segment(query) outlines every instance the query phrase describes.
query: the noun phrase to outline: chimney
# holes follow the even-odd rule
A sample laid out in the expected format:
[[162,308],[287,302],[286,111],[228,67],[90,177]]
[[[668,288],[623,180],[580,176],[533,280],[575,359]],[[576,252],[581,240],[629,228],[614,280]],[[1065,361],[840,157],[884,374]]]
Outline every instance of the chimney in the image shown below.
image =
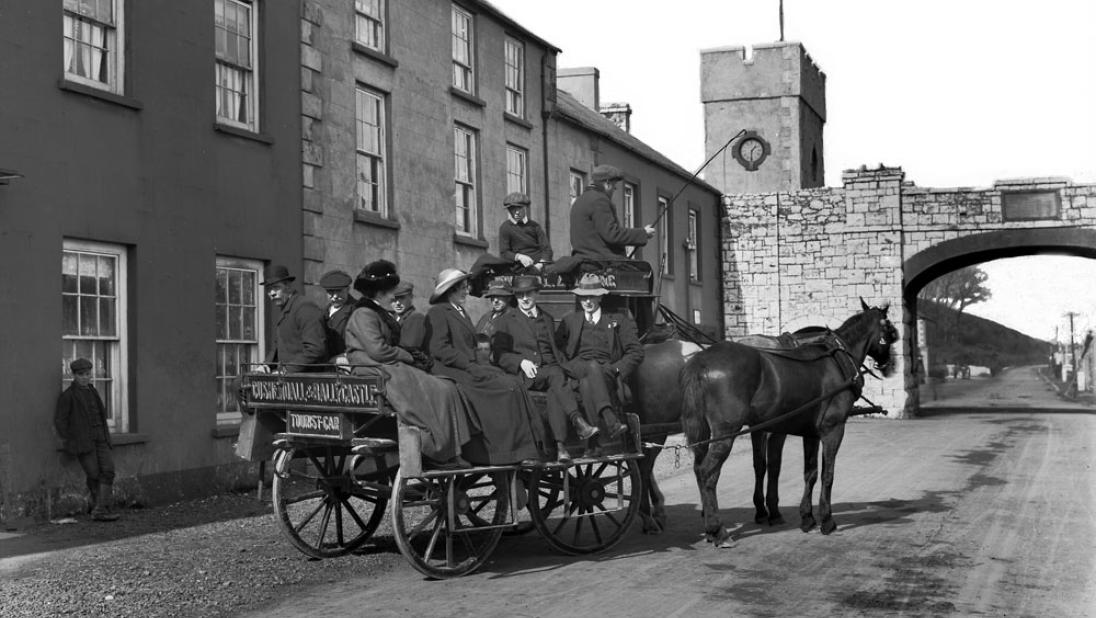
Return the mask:
[[576,68],[560,68],[557,73],[557,84],[559,89],[564,90],[573,96],[582,104],[595,111],[599,111],[599,70],[594,67],[580,67]]
[[630,117],[632,113],[632,109],[628,103],[609,103],[600,109],[600,113],[615,124],[624,131],[630,133]]

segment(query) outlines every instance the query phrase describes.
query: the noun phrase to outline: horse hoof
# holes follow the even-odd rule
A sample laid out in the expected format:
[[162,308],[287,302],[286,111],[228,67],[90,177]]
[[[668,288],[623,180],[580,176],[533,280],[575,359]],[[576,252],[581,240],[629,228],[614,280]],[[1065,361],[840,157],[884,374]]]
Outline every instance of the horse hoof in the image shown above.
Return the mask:
[[835,531],[837,527],[836,523],[832,520],[828,520],[823,522],[820,529],[823,535],[828,535]]
[[646,522],[643,527],[643,533],[649,535],[659,535],[665,530],[656,522]]
[[817,525],[813,518],[808,519],[803,519],[801,522],[800,529],[805,533],[809,532]]
[[767,514],[760,512],[756,512],[754,522],[757,524],[762,524],[766,522],[766,521],[770,521]]
[[778,516],[768,520],[768,524],[771,526],[780,526],[786,524],[785,520],[782,516]]

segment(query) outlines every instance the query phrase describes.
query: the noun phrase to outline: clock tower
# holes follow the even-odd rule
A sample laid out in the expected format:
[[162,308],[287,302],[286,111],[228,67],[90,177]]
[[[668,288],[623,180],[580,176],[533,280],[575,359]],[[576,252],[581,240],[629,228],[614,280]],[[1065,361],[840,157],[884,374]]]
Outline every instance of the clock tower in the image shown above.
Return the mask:
[[710,49],[701,51],[701,94],[705,118],[705,159],[709,158],[741,130],[746,132],[709,164],[704,173],[705,180],[727,194],[778,192],[824,186],[823,129],[825,118],[825,75],[814,63],[801,44],[793,41],[754,45],[752,56],[741,46]]

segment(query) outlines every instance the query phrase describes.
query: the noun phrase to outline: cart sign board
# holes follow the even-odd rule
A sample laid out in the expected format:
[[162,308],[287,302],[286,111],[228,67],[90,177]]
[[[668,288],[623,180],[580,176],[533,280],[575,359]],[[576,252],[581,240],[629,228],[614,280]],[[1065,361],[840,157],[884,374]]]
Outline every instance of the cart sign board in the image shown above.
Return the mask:
[[1048,220],[1060,219],[1060,197],[1058,191],[1022,191],[1018,192],[1002,192],[1002,212],[1004,221]]
[[[382,379],[378,377],[363,377],[332,374],[246,374],[243,379],[243,392],[247,407],[289,410],[311,410],[325,412],[351,411],[358,412],[379,412],[381,403],[378,395],[382,390]],[[314,420],[308,422],[319,425],[329,421]],[[307,432],[315,434],[315,429]]]
[[347,438],[343,431],[344,419],[342,414],[336,413],[301,411],[287,411],[286,432],[292,434],[338,438],[342,439]]

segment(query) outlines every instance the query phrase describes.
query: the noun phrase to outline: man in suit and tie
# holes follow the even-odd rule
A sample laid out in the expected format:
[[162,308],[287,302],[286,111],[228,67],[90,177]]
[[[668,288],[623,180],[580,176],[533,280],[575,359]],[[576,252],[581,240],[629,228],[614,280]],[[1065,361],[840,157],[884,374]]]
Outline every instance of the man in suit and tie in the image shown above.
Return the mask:
[[497,364],[509,373],[517,375],[528,390],[547,391],[547,422],[557,446],[557,462],[566,463],[572,460],[564,445],[569,428],[568,421],[573,425],[579,438],[586,440],[597,434],[599,430],[584,418],[574,394],[573,388],[559,364],[561,356],[554,339],[555,326],[552,317],[538,307],[537,302],[541,285],[538,276],[520,275],[513,278],[511,290],[517,301],[517,308],[506,313],[496,321],[492,347]]
[[556,338],[563,355],[562,365],[568,376],[577,379],[583,404],[591,415],[603,421],[609,437],[614,438],[627,430],[614,409],[614,400],[611,394],[619,380],[626,380],[644,359],[644,349],[639,341],[635,321],[627,313],[603,311],[601,307],[602,297],[608,293],[599,276],[593,273],[585,273],[573,291],[578,298],[581,309],[564,316],[557,329]]
[[268,267],[261,283],[271,301],[280,311],[275,318],[273,344],[266,361],[288,372],[321,371],[328,357],[325,327],[322,310],[315,304],[296,291],[291,285],[295,278],[289,274],[288,267],[281,265]]

